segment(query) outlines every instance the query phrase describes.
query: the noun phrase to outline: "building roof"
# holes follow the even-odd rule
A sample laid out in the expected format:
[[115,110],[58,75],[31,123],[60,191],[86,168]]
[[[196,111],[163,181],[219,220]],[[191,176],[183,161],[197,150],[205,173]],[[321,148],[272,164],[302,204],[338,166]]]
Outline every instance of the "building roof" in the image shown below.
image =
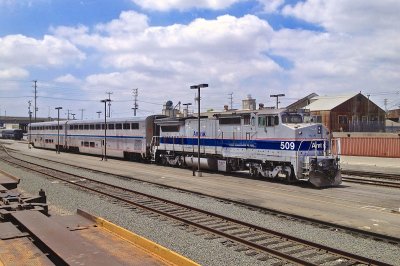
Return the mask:
[[357,94],[338,96],[321,96],[313,97],[310,104],[304,107],[305,109],[309,109],[311,111],[326,111],[331,110],[359,94],[357,92]]
[[308,95],[287,106],[286,108],[290,110],[295,109],[303,108],[304,106],[308,105],[311,99],[316,97],[319,95],[315,93],[312,93]]

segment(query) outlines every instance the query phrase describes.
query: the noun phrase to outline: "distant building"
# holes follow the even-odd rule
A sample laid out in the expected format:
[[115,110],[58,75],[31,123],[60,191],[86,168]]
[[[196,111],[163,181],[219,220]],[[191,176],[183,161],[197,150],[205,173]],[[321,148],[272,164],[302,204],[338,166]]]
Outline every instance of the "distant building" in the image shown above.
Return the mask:
[[392,110],[389,110],[387,113],[387,119],[391,120],[395,122],[400,122],[400,109],[396,109]]
[[[27,125],[28,125],[30,121],[29,117],[24,117],[4,116],[0,116],[0,128],[15,129],[22,129],[25,133],[27,130]],[[49,118],[38,118],[37,117],[36,122],[40,122],[49,121]],[[31,121],[34,122],[34,120],[32,117]]]
[[302,108],[309,109],[314,121],[322,123],[332,131],[357,132],[383,132],[385,129],[385,111],[366,97],[360,93],[354,95],[340,96],[315,96],[312,94],[288,106],[288,108],[293,110]]

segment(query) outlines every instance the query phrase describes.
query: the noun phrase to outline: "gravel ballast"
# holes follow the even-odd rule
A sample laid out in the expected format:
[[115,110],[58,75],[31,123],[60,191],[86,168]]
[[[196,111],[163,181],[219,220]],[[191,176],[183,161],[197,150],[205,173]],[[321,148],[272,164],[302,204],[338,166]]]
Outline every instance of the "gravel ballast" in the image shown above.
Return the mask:
[[[185,256],[186,256],[203,265],[267,265],[267,262],[260,261],[242,252],[235,252],[233,248],[228,248],[221,244],[219,239],[206,240],[204,236],[197,236],[175,226],[173,222],[167,221],[162,221],[158,218],[151,218],[147,216],[112,203],[108,200],[83,190],[77,190],[53,180],[47,179],[38,175],[0,163],[2,169],[14,175],[22,177],[20,188],[32,194],[36,194],[42,188],[46,191],[52,211],[62,214],[74,213],[77,207],[96,215],[100,216],[150,239]],[[58,164],[53,163],[51,167],[121,186],[206,210],[281,232],[301,238],[351,252],[377,260],[396,265],[400,265],[400,250],[398,246],[370,239],[365,239],[343,232],[320,228],[307,224],[255,211],[245,207],[211,198],[151,184],[139,181],[125,180],[101,174],[97,174]],[[29,161],[43,163],[42,161],[18,155]]]

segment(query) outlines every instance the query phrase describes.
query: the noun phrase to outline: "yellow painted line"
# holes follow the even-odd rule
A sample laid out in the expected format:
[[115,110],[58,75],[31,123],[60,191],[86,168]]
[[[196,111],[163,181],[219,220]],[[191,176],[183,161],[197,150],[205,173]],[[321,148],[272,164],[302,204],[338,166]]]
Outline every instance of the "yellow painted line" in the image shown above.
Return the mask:
[[112,223],[102,218],[94,216],[82,210],[78,209],[76,213],[97,223],[97,225],[106,229],[126,240],[134,244],[139,246],[149,252],[156,255],[162,259],[168,262],[176,265],[185,266],[198,266],[201,265],[181,255],[158,244],[134,233],[130,231]]

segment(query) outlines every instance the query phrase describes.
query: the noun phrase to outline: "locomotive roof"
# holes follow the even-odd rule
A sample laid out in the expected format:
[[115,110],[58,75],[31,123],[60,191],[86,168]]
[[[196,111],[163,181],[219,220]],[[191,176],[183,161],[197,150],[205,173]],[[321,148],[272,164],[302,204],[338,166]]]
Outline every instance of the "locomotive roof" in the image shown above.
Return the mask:
[[216,112],[208,112],[207,115],[209,117],[217,117],[236,116],[241,115],[254,113],[255,114],[278,114],[287,111],[285,108],[282,108],[278,109],[272,109],[244,110],[235,110]]

